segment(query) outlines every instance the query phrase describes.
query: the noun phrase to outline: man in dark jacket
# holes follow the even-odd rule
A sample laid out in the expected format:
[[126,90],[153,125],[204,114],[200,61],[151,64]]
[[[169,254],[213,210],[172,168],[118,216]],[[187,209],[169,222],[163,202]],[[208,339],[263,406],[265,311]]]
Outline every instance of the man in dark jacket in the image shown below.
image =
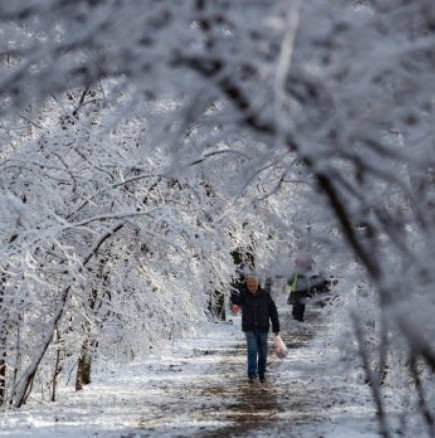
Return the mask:
[[244,286],[240,289],[239,293],[233,293],[231,299],[233,304],[237,304],[242,306],[242,329],[245,333],[247,342],[248,376],[249,382],[253,384],[258,374],[261,384],[266,381],[265,376],[267,364],[268,343],[268,333],[270,325],[269,318],[272,322],[272,330],[275,334],[279,334],[280,329],[277,308],[269,292],[259,286],[257,277],[252,276],[246,277]]

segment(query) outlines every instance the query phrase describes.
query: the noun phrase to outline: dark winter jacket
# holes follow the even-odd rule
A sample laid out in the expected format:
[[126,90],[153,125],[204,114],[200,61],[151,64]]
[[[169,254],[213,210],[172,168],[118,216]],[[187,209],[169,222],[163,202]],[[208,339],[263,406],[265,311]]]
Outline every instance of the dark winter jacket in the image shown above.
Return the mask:
[[288,299],[288,304],[293,304],[297,301],[301,299],[306,298],[313,297],[316,293],[329,291],[330,282],[324,277],[320,275],[308,275],[300,273],[295,273],[288,282],[290,286],[290,293]]
[[272,322],[272,331],[277,334],[280,330],[277,308],[269,292],[259,287],[255,293],[250,292],[245,286],[240,288],[240,293],[233,293],[231,297],[232,304],[237,304],[242,306],[242,329],[244,332],[251,331],[268,332],[270,327],[269,318]]

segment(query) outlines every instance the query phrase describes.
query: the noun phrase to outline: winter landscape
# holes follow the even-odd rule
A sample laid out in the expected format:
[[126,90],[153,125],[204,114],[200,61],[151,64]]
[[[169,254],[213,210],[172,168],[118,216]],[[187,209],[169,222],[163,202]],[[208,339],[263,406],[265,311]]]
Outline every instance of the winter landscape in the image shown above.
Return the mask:
[[[435,190],[435,82],[435,2],[431,0],[237,0],[19,0],[0,3],[0,437],[111,437],[116,438],[208,436],[333,438],[342,437],[435,437]],[[283,359],[275,350],[273,333],[279,332],[289,352]]]
[[[369,389],[355,370],[349,370],[335,348],[327,344],[330,330],[324,310],[310,309],[306,324],[291,323],[290,314],[285,309],[280,313],[284,328],[283,335],[291,354],[282,360],[272,354],[269,361],[270,374],[268,384],[248,385],[245,374],[244,340],[240,330],[240,317],[235,316],[227,323],[211,323],[200,327],[196,336],[185,340],[164,355],[150,357],[146,360],[130,363],[127,367],[102,374],[83,392],[64,391],[57,403],[35,403],[19,411],[9,412],[2,418],[0,436],[13,438],[24,437],[135,437],[215,437],[226,436],[249,437],[379,437],[379,431]],[[389,408],[394,423],[401,421],[407,424],[406,432],[415,432],[410,407],[397,395],[387,394]]]

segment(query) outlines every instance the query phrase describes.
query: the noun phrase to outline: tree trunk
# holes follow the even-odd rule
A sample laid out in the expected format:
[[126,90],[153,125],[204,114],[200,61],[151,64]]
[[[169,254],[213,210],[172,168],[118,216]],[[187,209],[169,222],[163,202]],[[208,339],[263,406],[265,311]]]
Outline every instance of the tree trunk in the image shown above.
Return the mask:
[[[83,389],[83,386],[91,383],[92,359],[93,347],[95,347],[95,342],[90,342],[91,330],[91,326],[89,322],[84,323],[85,338],[82,343],[81,350],[77,365],[76,386],[77,391]],[[94,311],[98,298],[98,288],[92,288],[88,300],[89,310]],[[98,269],[96,275],[96,279],[103,283],[105,278],[103,274],[104,266],[108,259],[103,259],[100,260]]]
[[[42,344],[33,357],[29,366],[21,378],[14,392],[15,398],[14,406],[18,408],[25,402],[26,396],[41,362],[53,338],[56,329],[60,320],[64,313],[71,289],[71,286],[67,286],[64,290],[60,299],[59,306],[53,317],[44,337]],[[105,241],[125,225],[121,223],[116,225],[113,229],[103,235],[97,242],[84,260],[79,272],[81,272],[83,269]]]
[[4,304],[5,284],[6,280],[4,274],[1,278],[0,289],[0,306],[1,312],[3,316],[0,322],[0,407],[5,403],[6,397],[7,371],[6,367],[7,347],[7,331],[6,327],[8,319],[8,315],[4,308]]
[[55,364],[52,381],[52,388],[51,393],[50,400],[54,402],[56,400],[57,380],[57,379],[59,375],[62,370],[63,355],[62,354],[62,339],[61,335],[58,330],[56,330],[57,346],[57,348]]
[[76,391],[83,389],[83,386],[91,383],[92,358],[92,352],[90,347],[88,337],[83,342],[80,355],[78,362],[76,381]]
[[6,396],[6,340],[4,337],[0,338],[0,407],[4,404]]
[[423,384],[420,377],[417,367],[417,358],[414,352],[412,352],[409,362],[410,366],[410,370],[416,389],[418,397],[419,403],[419,409],[428,429],[428,434],[431,438],[435,436],[435,423],[430,408],[427,403],[423,388]]
[[381,393],[381,388],[379,384],[379,380],[371,368],[369,354],[365,346],[364,335],[360,320],[356,313],[352,313],[353,324],[354,324],[355,335],[357,339],[359,347],[359,353],[362,360],[362,364],[366,375],[367,382],[369,383],[375,405],[377,409],[377,415],[380,428],[380,435],[386,438],[391,438],[391,436],[384,407],[383,399]]
[[208,310],[212,316],[219,318],[217,319],[224,321],[226,320],[225,303],[225,297],[223,293],[219,291],[215,290],[209,295]]

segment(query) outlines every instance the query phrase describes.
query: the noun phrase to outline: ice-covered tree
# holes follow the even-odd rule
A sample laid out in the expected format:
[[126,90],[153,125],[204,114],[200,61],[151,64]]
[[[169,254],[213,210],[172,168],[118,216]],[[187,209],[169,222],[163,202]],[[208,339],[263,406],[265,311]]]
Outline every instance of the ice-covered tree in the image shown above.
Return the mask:
[[[19,325],[18,310],[10,298],[12,289],[30,284],[27,272],[36,269],[35,260],[43,256],[44,281],[63,285],[82,264],[95,238],[121,221],[123,228],[92,271],[104,297],[101,273],[115,264],[123,275],[112,279],[123,292],[137,290],[139,282],[128,282],[144,269],[158,277],[150,280],[151,287],[172,290],[171,278],[183,279],[185,290],[191,290],[190,282],[200,282],[198,290],[213,278],[212,289],[230,273],[229,251],[242,244],[254,246],[266,266],[275,251],[286,255],[306,233],[318,253],[332,253],[338,262],[349,260],[349,250],[366,271],[353,279],[369,282],[376,291],[372,305],[378,312],[380,367],[386,366],[388,355],[409,355],[411,364],[421,359],[429,369],[434,369],[435,355],[430,334],[433,329],[433,138],[433,54],[435,7],[430,0],[407,2],[401,0],[321,1],[186,0],[182,1],[25,1],[0,5],[2,63],[0,68],[1,124],[1,198],[3,255],[1,300],[5,313],[0,343],[11,333],[10,324]],[[170,253],[165,265],[137,263],[119,267],[121,251],[139,251],[140,235],[148,235],[141,250],[148,260]],[[63,259],[68,267],[64,275],[49,267]],[[93,297],[89,273],[83,297]],[[369,361],[365,361],[374,387],[378,386]],[[355,318],[358,335],[364,322]],[[114,317],[112,310],[100,317],[104,320]],[[181,255],[185,251],[193,263],[187,263]]]

